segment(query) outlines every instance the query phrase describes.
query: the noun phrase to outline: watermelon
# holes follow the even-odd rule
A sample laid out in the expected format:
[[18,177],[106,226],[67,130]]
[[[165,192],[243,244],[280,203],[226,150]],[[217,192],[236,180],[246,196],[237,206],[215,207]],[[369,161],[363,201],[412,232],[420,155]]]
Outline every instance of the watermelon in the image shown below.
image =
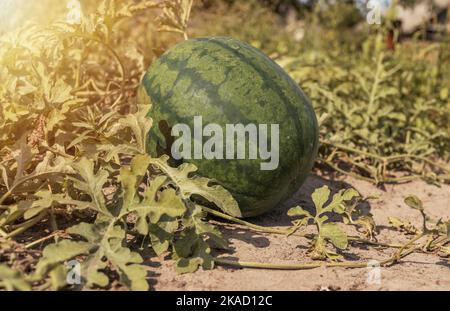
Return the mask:
[[[171,135],[171,129],[177,124],[185,124],[194,129],[194,117],[201,117],[203,124],[217,124],[225,129],[227,124],[266,124],[269,128],[276,123],[279,128],[279,160],[276,169],[261,170],[263,158],[222,158],[218,157],[211,159],[190,157],[181,161],[196,164],[200,175],[213,179],[228,190],[238,202],[243,216],[248,217],[259,215],[270,210],[295,193],[303,183],[312,168],[317,153],[318,143],[318,124],[312,105],[301,89],[280,66],[259,50],[245,43],[231,38],[216,37],[187,40],[172,47],[150,66],[143,79],[140,91],[147,96],[146,101],[151,101],[152,105],[149,115],[155,122],[147,137],[147,151],[153,156],[159,156],[163,153],[171,154],[170,147],[176,138]],[[273,138],[268,130],[267,137],[269,147]]]

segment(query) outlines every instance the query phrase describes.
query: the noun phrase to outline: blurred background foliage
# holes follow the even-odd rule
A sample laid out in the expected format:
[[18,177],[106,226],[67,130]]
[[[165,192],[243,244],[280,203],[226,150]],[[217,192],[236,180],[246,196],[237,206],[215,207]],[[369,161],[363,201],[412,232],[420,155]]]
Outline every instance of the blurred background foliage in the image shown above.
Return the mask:
[[[371,10],[366,1],[296,0],[199,0],[194,2],[185,36],[231,36],[250,43],[264,51],[286,68],[311,98],[319,116],[323,116],[322,125],[324,146],[321,151],[322,161],[340,170],[378,182],[396,180],[396,176],[388,176],[391,169],[408,171],[406,179],[421,177],[438,181],[446,180],[448,173],[446,165],[433,166],[435,156],[447,163],[449,155],[449,61],[450,53],[447,30],[434,33],[433,40],[429,40],[429,25],[437,22],[438,9],[424,13],[427,19],[412,33],[403,33],[400,18],[396,17],[397,5],[408,8],[434,1],[392,1],[378,0],[383,10],[380,25],[367,23],[366,14]],[[83,25],[54,23],[68,18],[74,1],[43,0],[38,2],[2,0],[4,19],[1,55],[3,77],[6,82],[12,73],[17,89],[5,97],[7,83],[3,85],[2,122],[2,153],[27,130],[39,140],[37,130],[55,116],[55,103],[48,98],[37,99],[32,89],[39,89],[39,75],[48,74],[52,79],[59,78],[54,87],[67,88],[67,94],[74,96],[75,106],[87,106],[102,114],[113,105],[120,107],[119,112],[125,113],[133,110],[136,88],[145,69],[170,46],[183,39],[179,31],[157,32],[164,20],[160,15],[163,6],[178,1],[80,1]],[[125,4],[137,7],[151,3],[151,9],[138,9],[117,20],[111,7],[122,8]],[[34,52],[39,63],[31,64],[25,49]],[[55,120],[49,124],[53,131],[62,131]],[[81,35],[70,38],[66,33],[74,30]],[[70,135],[79,135],[76,129],[70,129]],[[41,134],[51,140],[52,134],[47,133]],[[343,150],[336,145],[345,145],[349,150]],[[46,35],[48,42],[41,41]],[[28,79],[35,75],[34,82]]]

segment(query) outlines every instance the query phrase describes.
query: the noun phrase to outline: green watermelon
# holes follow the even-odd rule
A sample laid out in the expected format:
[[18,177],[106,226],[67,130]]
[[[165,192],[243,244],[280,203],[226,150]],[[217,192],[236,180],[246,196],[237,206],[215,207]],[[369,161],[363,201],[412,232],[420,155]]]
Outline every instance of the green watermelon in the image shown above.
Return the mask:
[[160,156],[162,152],[170,155],[170,146],[176,138],[170,135],[170,129],[176,124],[182,123],[194,128],[194,117],[202,116],[203,124],[217,123],[224,128],[229,124],[257,124],[279,124],[279,163],[276,169],[268,170],[261,170],[262,159],[222,159],[218,157],[213,159],[183,159],[183,161],[195,164],[200,175],[214,179],[231,193],[238,202],[243,216],[247,217],[259,215],[275,207],[281,202],[294,194],[302,184],[311,170],[317,153],[318,143],[318,124],[312,105],[303,92],[284,70],[261,51],[243,42],[231,38],[212,37],[187,40],[171,48],[150,66],[143,79],[141,91],[153,105],[148,116],[155,122],[147,137],[147,151],[153,156]]

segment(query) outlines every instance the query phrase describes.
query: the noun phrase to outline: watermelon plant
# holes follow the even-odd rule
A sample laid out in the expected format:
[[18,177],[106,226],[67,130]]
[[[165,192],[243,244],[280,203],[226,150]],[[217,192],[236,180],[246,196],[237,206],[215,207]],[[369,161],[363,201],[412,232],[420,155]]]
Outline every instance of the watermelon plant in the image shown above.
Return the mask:
[[288,216],[303,216],[301,221],[297,223],[297,228],[308,223],[309,219],[313,221],[317,228],[318,234],[311,249],[312,257],[318,259],[322,259],[326,258],[335,259],[339,257],[339,255],[326,249],[326,242],[327,238],[336,249],[346,249],[348,244],[348,239],[345,233],[339,227],[336,223],[328,222],[329,217],[325,214],[332,212],[342,212],[342,208],[344,201],[349,201],[360,195],[352,188],[341,191],[333,196],[332,201],[326,206],[324,206],[330,195],[330,189],[325,186],[315,190],[312,195],[312,199],[315,205],[316,214],[313,216],[306,210],[299,207],[291,208],[288,212]]
[[[201,161],[177,163],[165,155],[148,154],[150,143],[164,142],[156,112],[167,107],[174,109],[182,102],[168,101],[168,106],[157,97],[164,92],[146,85],[160,76],[170,77],[166,70],[149,82],[148,66],[163,68],[171,53],[169,47],[197,32],[208,33],[208,23],[187,26],[193,4],[191,0],[151,1],[107,0],[80,3],[81,12],[70,12],[70,19],[24,25],[0,36],[0,226],[0,288],[8,290],[43,290],[123,287],[135,290],[147,290],[150,286],[147,263],[157,256],[171,260],[171,265],[180,273],[189,273],[219,265],[271,269],[308,269],[320,267],[366,268],[368,260],[344,260],[341,253],[351,251],[356,244],[392,250],[392,256],[379,258],[380,265],[390,265],[415,252],[424,252],[449,258],[450,225],[447,219],[432,221],[421,201],[412,195],[404,201],[423,218],[423,227],[415,226],[400,218],[391,217],[392,228],[399,231],[399,242],[383,242],[371,215],[359,215],[358,205],[371,198],[363,198],[351,187],[333,193],[326,187],[317,188],[312,195],[313,207],[293,207],[289,213],[293,224],[283,227],[269,227],[254,224],[240,218],[242,212],[232,190],[252,185],[238,169],[240,179],[219,185],[221,171],[203,168]],[[378,183],[403,181],[419,177],[435,183],[447,182],[448,148],[448,47],[445,43],[390,52],[381,47],[380,39],[384,29],[380,28],[368,35],[362,45],[316,49],[296,53],[297,42],[279,42],[266,34],[256,37],[254,32],[241,34],[277,60],[311,98],[319,117],[321,144],[318,161],[339,172]],[[215,39],[207,49],[215,49],[219,55],[237,62],[243,74],[229,82],[242,86],[238,82],[254,83],[256,95],[271,96],[274,104],[263,111],[253,101],[248,107],[238,98],[244,96],[231,88],[232,101],[225,108],[242,111],[261,122],[265,113],[280,116],[280,126],[290,129],[297,140],[282,142],[287,156],[279,169],[295,168],[293,172],[272,178],[282,180],[283,197],[300,183],[304,173],[300,164],[310,167],[317,139],[314,113],[306,100],[287,102],[275,89],[275,85],[289,96],[302,98],[303,94],[283,70],[255,48],[235,40]],[[232,251],[222,233],[222,226],[291,237],[298,236],[308,240],[310,260],[289,264],[257,262],[224,259],[223,253]],[[207,58],[188,71],[182,63],[178,69],[186,79],[196,74],[207,75],[209,67],[217,65]],[[67,275],[73,262],[80,263],[80,284],[68,284]],[[174,49],[196,48],[199,58],[205,40],[187,40]],[[270,13],[251,10],[244,15],[253,23]],[[295,129],[295,120],[309,125],[309,136],[298,139],[302,132]],[[283,109],[290,105],[307,112],[295,119]],[[209,85],[221,76],[195,79],[193,86]],[[168,78],[157,82],[164,88],[173,88],[176,84]],[[170,110],[161,120],[181,117]],[[348,53],[352,49],[363,54],[362,59]],[[312,146],[297,149],[303,141],[311,142]],[[350,235],[347,229],[354,227],[361,231]],[[264,88],[260,85],[272,79],[275,83]],[[146,88],[139,88],[145,74]],[[251,212],[253,205],[241,206]],[[271,179],[262,179],[265,188]],[[235,54],[228,50],[234,46],[238,50]],[[149,130],[157,137],[148,139]],[[316,169],[329,172],[319,164]],[[169,53],[159,58],[166,49]]]

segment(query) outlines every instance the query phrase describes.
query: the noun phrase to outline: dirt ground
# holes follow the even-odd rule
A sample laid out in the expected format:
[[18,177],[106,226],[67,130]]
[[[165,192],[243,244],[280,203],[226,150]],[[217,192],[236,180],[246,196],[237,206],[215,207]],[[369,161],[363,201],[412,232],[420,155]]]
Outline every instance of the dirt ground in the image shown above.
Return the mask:
[[[156,290],[339,290],[450,290],[450,261],[435,254],[415,253],[404,258],[401,263],[387,267],[351,269],[345,268],[319,268],[310,270],[290,271],[281,271],[254,269],[243,269],[220,266],[213,270],[197,272],[193,274],[177,275],[172,266],[172,262],[161,258],[152,260],[151,267],[152,287]],[[330,180],[312,174],[305,184],[296,194],[293,199],[269,214],[249,220],[254,223],[265,226],[288,226],[290,221],[286,214],[288,208],[296,204],[308,207],[313,207],[309,200],[312,190],[326,183],[333,190],[351,186],[355,188],[363,195],[376,194],[380,199],[371,200],[366,208],[373,214],[379,230],[378,240],[383,242],[400,243],[411,237],[394,230],[389,225],[388,217],[393,216],[403,218],[420,227],[421,219],[419,212],[411,209],[402,202],[408,194],[415,194],[423,201],[425,208],[431,219],[450,219],[450,185],[434,186],[421,181],[416,181],[404,184],[386,185],[383,190],[369,183],[349,178],[338,180]],[[299,263],[311,261],[306,256],[308,241],[302,237],[274,235],[249,231],[243,227],[221,226],[224,236],[231,241],[232,252],[220,254],[221,258],[271,263]],[[352,243],[348,250],[341,254],[347,260],[381,260],[389,257],[395,250]]]

